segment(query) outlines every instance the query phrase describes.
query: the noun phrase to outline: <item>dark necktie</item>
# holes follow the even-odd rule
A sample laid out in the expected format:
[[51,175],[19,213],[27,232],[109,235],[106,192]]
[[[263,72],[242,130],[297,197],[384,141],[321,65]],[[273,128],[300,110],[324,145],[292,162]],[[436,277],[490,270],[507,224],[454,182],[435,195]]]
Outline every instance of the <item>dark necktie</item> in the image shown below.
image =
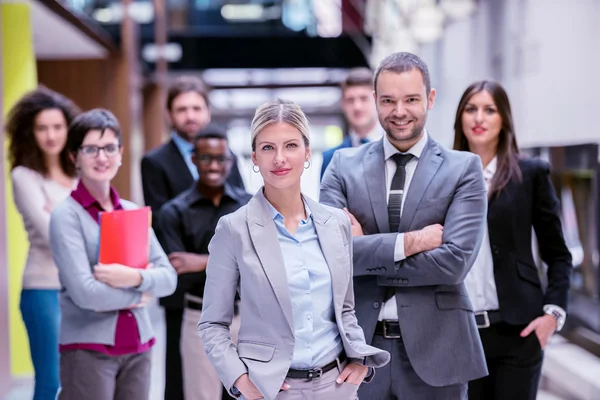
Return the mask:
[[360,138],[359,144],[362,144],[360,145],[364,144],[369,143],[369,140],[366,138],[362,138],[361,140]]
[[[406,178],[406,165],[413,157],[413,155],[396,153],[391,157],[397,166],[397,168],[391,184],[388,202],[388,219],[390,228],[390,232],[398,232],[401,216],[402,205],[404,194],[404,190]],[[385,301],[389,300],[395,293],[395,287],[388,287],[386,292]]]
[[388,213],[390,229],[390,232],[398,232],[401,217],[402,203],[404,195],[404,189],[406,177],[406,171],[405,166],[413,157],[413,155],[397,153],[391,157],[396,164],[397,168],[391,184],[388,202]]

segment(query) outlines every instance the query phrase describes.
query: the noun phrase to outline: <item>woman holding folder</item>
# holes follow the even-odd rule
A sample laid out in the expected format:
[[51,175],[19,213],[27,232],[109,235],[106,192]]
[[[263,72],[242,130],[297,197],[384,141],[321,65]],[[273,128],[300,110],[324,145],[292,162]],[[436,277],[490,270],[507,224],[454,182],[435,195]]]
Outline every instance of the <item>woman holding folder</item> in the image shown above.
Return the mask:
[[[318,400],[355,400],[360,383],[373,377],[369,367],[381,367],[389,361],[389,353],[366,344],[363,332],[355,317],[352,264],[352,239],[350,219],[343,211],[319,204],[301,193],[301,175],[310,165],[309,127],[307,119],[300,107],[290,101],[278,100],[259,106],[252,122],[252,156],[255,172],[262,174],[264,185],[245,207],[220,219],[210,244],[201,323],[199,329],[207,355],[230,394],[246,399],[289,400],[313,399]],[[232,342],[230,330],[238,290],[241,298],[240,307],[241,324],[238,343]]]
[[66,200],[53,210],[50,222],[50,241],[62,288],[60,299],[62,317],[59,348],[61,385],[60,400],[137,400],[147,400],[150,386],[150,349],[155,341],[149,315],[145,307],[151,296],[169,296],[176,288],[176,274],[150,227],[149,264],[144,268],[135,268],[118,264],[98,265],[100,228],[99,230],[99,213],[138,208],[135,204],[120,198],[111,183],[121,165],[122,151],[120,128],[114,115],[107,110],[95,109],[76,117],[68,129],[67,146],[79,174],[80,181],[77,187]]

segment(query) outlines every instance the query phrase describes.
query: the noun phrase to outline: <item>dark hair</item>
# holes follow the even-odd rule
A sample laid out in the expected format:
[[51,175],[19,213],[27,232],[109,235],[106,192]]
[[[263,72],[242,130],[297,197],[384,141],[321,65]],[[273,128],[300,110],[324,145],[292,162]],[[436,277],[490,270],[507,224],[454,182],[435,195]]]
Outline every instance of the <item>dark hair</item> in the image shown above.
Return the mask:
[[[10,142],[8,152],[9,161],[12,169],[18,166],[23,166],[33,170],[44,176],[49,172],[45,162],[43,153],[37,144],[34,132],[35,120],[41,111],[56,109],[61,111],[68,126],[76,115],[80,112],[79,108],[68,98],[41,85],[39,88],[24,95],[10,110],[6,127],[7,135]],[[69,156],[66,146],[59,155],[61,169],[70,177],[76,176],[76,169]]]
[[98,108],[82,113],[75,118],[69,127],[67,142],[67,147],[70,152],[74,154],[78,152],[88,133],[92,130],[99,130],[102,136],[108,128],[113,131],[118,140],[120,146],[122,142],[122,136],[119,124],[113,113],[105,109]]
[[199,140],[212,138],[217,139],[228,141],[227,133],[222,127],[214,123],[210,123],[196,135],[194,139],[194,145],[196,145]]
[[373,74],[372,70],[366,67],[358,67],[350,70],[348,74],[345,79],[341,83],[342,92],[343,90],[344,92],[347,88],[359,86],[367,86],[372,87],[373,83]]
[[404,52],[397,52],[399,53],[394,53],[386,57],[380,64],[375,72],[374,83],[374,87],[376,92],[378,78],[381,72],[386,71],[390,71],[396,73],[404,73],[416,69],[420,71],[426,88],[426,95],[429,96],[431,89],[431,82],[428,68],[425,62],[420,58],[412,53]]
[[169,87],[167,97],[166,106],[168,111],[171,111],[173,102],[179,95],[190,92],[194,92],[203,97],[208,107],[209,104],[209,88],[201,79],[193,76],[180,76],[174,80],[174,81]]
[[508,96],[506,92],[500,84],[496,82],[483,80],[473,83],[466,89],[461,98],[457,109],[454,126],[455,135],[453,149],[463,151],[470,151],[469,145],[462,126],[462,115],[468,102],[472,96],[480,92],[485,91],[491,95],[502,121],[502,127],[499,136],[499,140],[497,148],[497,170],[491,182],[489,193],[489,199],[500,193],[505,186],[513,179],[521,180],[522,176],[518,161],[519,150],[516,139],[511,108]]

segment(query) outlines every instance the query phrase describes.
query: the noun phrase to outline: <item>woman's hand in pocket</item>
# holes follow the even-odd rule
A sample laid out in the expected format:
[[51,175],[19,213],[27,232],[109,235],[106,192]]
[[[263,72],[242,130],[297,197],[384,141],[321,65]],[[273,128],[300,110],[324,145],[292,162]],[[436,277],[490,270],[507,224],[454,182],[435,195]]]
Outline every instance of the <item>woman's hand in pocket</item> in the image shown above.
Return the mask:
[[348,383],[356,385],[360,385],[362,383],[368,372],[369,368],[366,366],[350,362],[344,368],[340,374],[336,381],[339,384],[344,383]]

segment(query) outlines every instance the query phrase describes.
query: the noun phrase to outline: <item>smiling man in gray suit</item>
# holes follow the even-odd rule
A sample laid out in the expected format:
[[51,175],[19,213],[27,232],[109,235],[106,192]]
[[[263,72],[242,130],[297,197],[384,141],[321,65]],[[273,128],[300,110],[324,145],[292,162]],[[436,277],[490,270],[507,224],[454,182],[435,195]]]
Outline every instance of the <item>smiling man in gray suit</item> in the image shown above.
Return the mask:
[[337,151],[321,183],[321,203],[347,209],[353,224],[355,306],[358,320],[364,331],[367,341],[391,354],[391,363],[378,371],[372,383],[361,387],[359,398],[382,400],[392,399],[428,400],[466,399],[468,381],[487,375],[485,360],[471,305],[463,282],[477,255],[483,233],[487,202],[481,163],[478,157],[469,153],[447,150],[432,139],[424,129],[428,111],[433,107],[436,91],[431,88],[428,68],[421,59],[411,53],[395,53],[383,60],[375,74],[375,97],[379,119],[386,132],[382,140],[354,148]]

